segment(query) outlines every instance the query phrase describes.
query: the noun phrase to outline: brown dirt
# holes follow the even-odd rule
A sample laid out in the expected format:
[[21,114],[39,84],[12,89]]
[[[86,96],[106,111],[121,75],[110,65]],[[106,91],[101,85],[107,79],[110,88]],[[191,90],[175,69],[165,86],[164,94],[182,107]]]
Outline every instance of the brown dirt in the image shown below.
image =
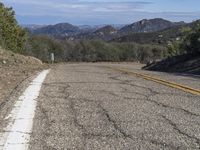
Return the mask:
[[21,55],[13,53],[12,52],[1,49],[0,50],[0,106],[10,94],[16,87],[18,85],[24,80],[28,77],[40,70],[46,67],[41,61],[35,58]]

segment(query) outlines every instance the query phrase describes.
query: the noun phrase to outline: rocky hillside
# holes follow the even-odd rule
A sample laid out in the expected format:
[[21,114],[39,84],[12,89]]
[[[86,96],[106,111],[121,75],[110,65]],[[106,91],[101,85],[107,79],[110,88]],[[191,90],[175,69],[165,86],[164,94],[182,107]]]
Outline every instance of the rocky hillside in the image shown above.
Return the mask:
[[170,22],[170,21],[159,18],[154,18],[156,19],[149,19],[151,20],[144,19],[140,21],[134,23],[126,26],[120,29],[120,32],[137,33],[142,33],[153,32],[161,30],[172,27],[177,25],[181,25],[185,23],[183,22]]

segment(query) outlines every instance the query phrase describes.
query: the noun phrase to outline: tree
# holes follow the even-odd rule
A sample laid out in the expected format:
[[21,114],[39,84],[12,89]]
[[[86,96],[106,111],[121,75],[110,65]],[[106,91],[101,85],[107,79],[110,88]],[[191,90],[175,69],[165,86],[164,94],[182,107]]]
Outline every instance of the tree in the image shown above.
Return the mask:
[[64,61],[66,59],[64,53],[64,48],[60,42],[60,41],[57,40],[53,38],[51,38],[47,36],[33,36],[29,38],[25,48],[26,49],[25,53],[28,55],[31,55],[40,59],[45,62],[49,61],[50,52],[55,54],[55,60],[58,61]]
[[170,57],[178,55],[181,53],[180,48],[180,43],[177,41],[172,42],[174,43],[169,43],[168,46],[168,53]]
[[18,52],[23,53],[24,44],[25,44],[27,37],[26,32],[18,25],[16,20],[15,17],[15,13],[12,8],[8,8],[4,6],[4,4],[0,2],[0,44],[3,48],[14,51],[14,52]]
[[191,30],[187,32],[187,33],[182,42],[180,45],[180,48],[187,52],[187,53],[198,54],[200,53],[200,21],[196,21],[193,26]]

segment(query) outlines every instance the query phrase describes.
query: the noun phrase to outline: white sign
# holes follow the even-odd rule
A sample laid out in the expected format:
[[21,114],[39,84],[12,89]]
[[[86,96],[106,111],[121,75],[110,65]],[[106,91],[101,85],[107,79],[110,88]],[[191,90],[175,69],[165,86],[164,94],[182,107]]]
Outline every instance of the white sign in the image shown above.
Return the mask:
[[54,53],[51,53],[51,57],[50,55],[51,59],[52,64],[55,60]]

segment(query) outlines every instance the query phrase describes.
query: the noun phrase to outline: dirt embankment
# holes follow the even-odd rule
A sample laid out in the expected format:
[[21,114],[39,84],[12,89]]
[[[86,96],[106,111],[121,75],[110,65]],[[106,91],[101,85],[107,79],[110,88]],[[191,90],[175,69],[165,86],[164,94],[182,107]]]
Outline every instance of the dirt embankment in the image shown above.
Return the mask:
[[180,73],[195,74],[200,75],[200,54],[184,54],[186,55],[177,56],[170,58],[164,60],[156,63],[153,63],[144,67],[143,69],[148,70],[158,71],[167,72]]
[[3,101],[4,101],[18,84],[19,84],[28,77],[47,66],[43,65],[41,61],[37,59],[32,57],[28,57],[21,55],[13,53],[9,51],[4,50],[0,48],[0,106]]

